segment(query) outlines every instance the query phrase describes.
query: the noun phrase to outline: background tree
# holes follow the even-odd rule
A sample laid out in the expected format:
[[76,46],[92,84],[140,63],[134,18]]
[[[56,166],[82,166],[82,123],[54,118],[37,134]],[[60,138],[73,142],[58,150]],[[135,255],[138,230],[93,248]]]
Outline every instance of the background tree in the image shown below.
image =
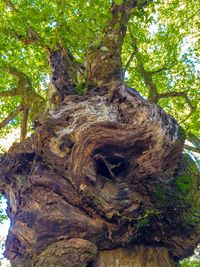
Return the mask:
[[[199,8],[195,2],[174,1],[170,2],[133,1],[129,0],[111,2],[107,1],[15,1],[5,0],[0,4],[1,18],[1,54],[0,63],[1,71],[0,97],[1,121],[0,125],[2,136],[20,124],[22,143],[15,145],[1,161],[1,191],[9,200],[8,214],[12,223],[6,246],[6,254],[14,266],[62,266],[85,266],[89,264],[115,266],[115,261],[120,261],[121,266],[127,264],[155,264],[151,266],[173,266],[175,262],[190,254],[199,240],[199,172],[189,155],[182,155],[184,140],[183,128],[190,143],[185,145],[185,150],[199,152],[198,113],[198,49],[197,45]],[[177,119],[182,128],[175,121],[154,104],[158,104]],[[25,139],[34,122],[36,129],[35,134],[29,138]],[[126,248],[134,248],[131,254]]]

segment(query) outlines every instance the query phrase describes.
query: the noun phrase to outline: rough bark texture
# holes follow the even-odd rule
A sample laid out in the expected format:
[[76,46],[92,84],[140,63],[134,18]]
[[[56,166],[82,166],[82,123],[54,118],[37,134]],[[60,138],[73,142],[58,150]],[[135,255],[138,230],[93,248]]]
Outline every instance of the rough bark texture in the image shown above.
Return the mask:
[[163,267],[171,267],[176,266],[173,261],[170,257],[166,248],[162,248],[145,247],[141,246],[139,247],[135,247],[135,249],[122,249],[110,250],[104,251],[99,253],[97,261],[95,262],[93,266],[96,267],[122,267],[120,266],[129,267]]
[[200,216],[199,211],[200,201],[198,189],[200,182],[199,173],[190,158],[182,155],[184,140],[181,130],[175,120],[166,114],[158,106],[143,99],[136,90],[126,87],[123,82],[120,54],[126,31],[126,25],[134,7],[140,5],[145,5],[148,1],[123,0],[121,5],[113,4],[110,10],[111,17],[104,30],[98,47],[91,47],[86,52],[86,70],[87,74],[86,85],[90,90],[83,96],[75,95],[77,65],[70,53],[59,45],[54,49],[49,49],[52,72],[52,81],[55,91],[49,98],[56,108],[47,115],[39,118],[38,126],[34,135],[19,144],[15,144],[0,162],[0,191],[9,199],[8,214],[11,220],[11,225],[6,243],[5,256],[10,259],[13,266],[20,267],[42,266],[103,267],[128,267],[175,266],[175,262],[191,253],[200,238]]
[[52,72],[52,78],[51,82],[55,87],[55,89],[48,93],[50,93],[49,98],[51,102],[52,103],[56,105],[63,101],[65,95],[75,94],[76,90],[76,79],[78,68],[78,66],[70,52],[62,47],[58,44],[57,43],[57,47],[54,49],[49,49],[49,59]]
[[[192,173],[193,180],[192,185],[181,191],[180,186],[184,181],[179,178],[188,175],[193,171],[186,168],[185,160],[181,155],[184,141],[179,128],[175,120],[166,114],[157,106],[149,103],[133,90],[122,85],[118,89],[118,97],[110,104],[106,96],[98,96],[94,92],[84,96],[66,96],[59,109],[51,111],[48,116],[40,119],[40,126],[36,129],[36,133],[22,143],[14,145],[0,163],[1,181],[0,188],[9,200],[8,213],[11,220],[11,226],[6,243],[6,255],[14,266],[22,267],[27,266],[151,266],[174,266],[173,262],[189,254],[195,246],[199,239],[199,232],[195,219],[191,216],[196,206],[191,204],[191,200],[196,196],[196,203],[199,204],[198,195],[196,188],[199,182],[198,172]],[[152,252],[156,256],[153,260],[155,264],[150,261]],[[162,261],[162,255],[166,255],[166,261]],[[106,251],[101,253],[96,256],[97,251]],[[127,255],[130,263],[125,263]],[[146,246],[137,249],[137,245]],[[129,247],[129,252],[123,249]],[[191,196],[186,201],[186,196]],[[129,255],[132,250],[134,255]],[[109,252],[105,250],[114,250]]]
[[126,33],[126,25],[131,15],[133,8],[137,6],[139,8],[146,5],[148,1],[143,0],[140,7],[137,0],[124,0],[120,6],[113,3],[110,12],[111,18],[108,22],[103,32],[102,37],[97,46],[90,46],[86,51],[85,63],[87,72],[87,85],[94,87],[110,86],[111,88],[113,82],[117,81],[122,81],[122,75],[121,52],[123,43]]

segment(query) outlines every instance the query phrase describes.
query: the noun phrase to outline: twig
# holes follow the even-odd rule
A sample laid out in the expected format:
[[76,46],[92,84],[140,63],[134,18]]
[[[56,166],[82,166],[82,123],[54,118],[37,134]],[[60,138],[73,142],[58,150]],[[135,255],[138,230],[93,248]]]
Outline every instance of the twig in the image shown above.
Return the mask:
[[17,87],[16,89],[12,89],[14,90],[0,92],[0,97],[12,97],[18,95]]
[[188,145],[186,145],[185,143],[184,148],[193,152],[198,153],[200,154],[200,148],[195,147]]
[[4,127],[14,118],[24,109],[22,108],[24,107],[20,106],[17,108],[8,115],[6,119],[3,120],[0,124],[0,129],[2,129]]
[[193,133],[189,132],[187,136],[187,140],[190,142],[196,147],[200,148],[200,138],[199,138],[195,135]]
[[170,69],[166,67],[164,67],[157,70],[153,71],[147,71],[152,74],[152,75],[157,74],[164,71]]
[[131,54],[131,55],[126,64],[123,71],[123,77],[124,77],[127,70],[130,64],[133,59],[133,58],[135,55],[136,51],[133,51]]
[[196,108],[192,105],[192,104],[186,92],[177,92],[171,91],[173,92],[169,92],[158,94],[158,98],[159,100],[164,98],[173,97],[183,97],[185,100],[187,104],[191,110],[192,113]]

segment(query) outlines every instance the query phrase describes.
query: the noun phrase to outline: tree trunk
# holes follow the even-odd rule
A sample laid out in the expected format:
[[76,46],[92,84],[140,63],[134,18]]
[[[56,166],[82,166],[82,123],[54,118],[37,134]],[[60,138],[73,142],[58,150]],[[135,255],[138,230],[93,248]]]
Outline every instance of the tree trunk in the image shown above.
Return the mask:
[[[176,121],[157,106],[143,99],[136,90],[129,88],[124,84],[121,60],[121,51],[127,28],[127,23],[135,7],[140,9],[151,1],[124,0],[114,2],[111,7],[108,21],[94,46],[90,46],[85,52],[84,74],[87,93],[81,97],[76,95],[78,71],[82,68],[67,49],[58,44],[53,48],[48,48],[50,65],[52,72],[51,87],[49,99],[55,106],[45,115],[41,114],[34,135],[13,146],[0,160],[0,190],[8,199],[8,215],[11,221],[11,225],[7,239],[5,255],[14,267],[102,267],[106,266],[113,267],[157,267],[174,266],[178,260],[190,254],[200,239],[200,221],[199,172],[189,156],[182,155],[184,140],[183,133]],[[155,89],[150,78],[150,90]],[[31,94],[26,94],[29,100]]]
[[[173,266],[175,261],[187,255],[195,246],[199,239],[199,232],[196,226],[193,209],[199,205],[196,188],[198,175],[194,167],[187,169],[188,164],[181,155],[184,141],[180,130],[175,120],[166,114],[157,106],[149,103],[133,90],[122,85],[118,89],[118,97],[110,104],[106,95],[101,97],[93,92],[83,96],[66,96],[59,109],[50,111],[49,115],[40,119],[40,126],[36,129],[36,133],[22,143],[13,145],[8,154],[1,159],[0,165],[1,179],[0,188],[9,201],[8,214],[11,220],[11,225],[6,243],[6,257],[10,259],[13,266],[23,267],[28,266],[121,266]],[[184,184],[186,173],[188,178],[192,173],[192,185],[181,191],[179,185]],[[195,204],[190,200],[196,198]]]
[[96,262],[91,266],[98,267],[137,267],[171,267],[176,266],[176,265],[169,255],[169,254],[166,248],[156,247],[147,247],[139,246],[141,247],[137,247],[133,250],[134,249],[122,249],[110,250],[99,252],[99,254]]

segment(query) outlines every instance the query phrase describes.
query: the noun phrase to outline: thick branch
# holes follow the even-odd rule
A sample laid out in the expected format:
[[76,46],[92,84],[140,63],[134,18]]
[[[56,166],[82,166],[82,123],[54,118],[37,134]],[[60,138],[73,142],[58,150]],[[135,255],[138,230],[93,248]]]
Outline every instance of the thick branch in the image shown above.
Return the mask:
[[[108,22],[103,32],[103,37],[100,41],[98,47],[91,46],[86,52],[86,58],[87,80],[87,84],[90,85],[101,86],[109,83],[114,80],[122,80],[123,72],[121,62],[121,52],[122,46],[127,29],[126,25],[131,15],[133,8],[137,6],[137,1],[133,0],[124,0],[121,5],[113,4],[110,11],[112,17]],[[147,0],[143,3],[146,4]]]
[[[21,35],[14,31],[16,30],[11,30],[11,35],[13,36],[25,44],[29,44],[36,43],[40,45],[46,49],[49,53],[49,58],[50,64],[52,71],[52,82],[55,86],[57,95],[56,99],[59,99],[58,103],[64,99],[64,95],[75,94],[75,86],[77,81],[76,79],[78,66],[77,62],[75,62],[74,58],[69,50],[64,49],[60,44],[57,44],[56,48],[52,49],[48,46],[45,43],[39,34],[34,29],[29,22],[26,22],[26,29],[27,35]],[[5,0],[5,2],[9,8],[13,10],[13,12],[20,13],[20,10],[9,0]]]
[[[144,65],[141,61],[138,65],[139,67],[139,71],[144,80],[145,84],[148,89],[149,93],[149,97],[148,98],[151,103],[157,103],[158,101],[158,90],[156,85],[153,80],[153,75],[149,72],[145,70]],[[138,55],[137,56],[138,58]]]
[[27,125],[28,119],[29,109],[27,108],[26,107],[23,111],[21,124],[20,135],[20,141],[22,141],[26,138],[27,132]]
[[77,74],[79,70],[79,67],[73,56],[70,51],[64,48],[59,44],[57,44],[57,48],[55,49],[49,49],[49,59],[52,71],[52,83],[55,87],[58,100],[58,103],[54,103],[53,98],[49,99],[55,104],[59,104],[63,100],[65,95],[75,94],[76,93],[75,89],[77,82]]
[[159,98],[163,98],[174,97],[185,97],[186,93],[185,95],[185,92],[167,92],[165,93],[159,94]]
[[7,64],[5,64],[5,70],[18,80],[18,86],[16,90],[17,94],[17,95],[21,95],[22,97],[23,106],[27,106],[29,101],[29,99],[32,95],[34,91],[35,94],[33,87],[32,89],[32,84],[31,80],[26,74],[19,70],[15,67],[11,65]]
[[[161,72],[168,69],[169,68],[165,67],[159,69],[155,71],[148,71],[146,70],[142,61],[142,58],[138,50],[136,38],[132,35],[131,30],[130,33],[132,41],[132,45],[135,56],[137,60],[138,64],[139,71],[144,80],[145,84],[148,89],[149,93],[149,101],[153,103],[157,103],[160,99],[164,98],[173,97],[183,97],[191,110],[191,114],[189,114],[189,117],[195,109],[195,108],[192,104],[186,92],[173,92],[159,93],[156,85],[153,80],[153,75]],[[186,119],[188,119],[188,115],[187,117]]]
[[6,119],[3,120],[0,124],[0,129],[2,129],[4,127],[14,118],[24,109],[22,108],[24,107],[20,106],[17,108],[8,115]]
[[150,102],[155,103],[159,102],[158,101],[158,91],[156,86],[153,80],[153,76],[154,72],[148,71],[145,69],[142,58],[138,50],[137,41],[137,40],[130,30],[130,35],[131,35],[133,51],[135,51],[135,55],[137,62],[139,72],[143,79],[146,86],[148,90],[149,94],[148,98]]
[[113,5],[110,10],[112,17],[111,19],[104,30],[104,36],[102,41],[106,44],[106,46],[109,50],[113,50],[113,48],[117,49],[118,51],[116,52],[120,53],[124,37],[125,37],[126,31],[126,25],[131,15],[132,9],[137,6],[137,1],[133,0],[124,0],[122,4],[121,5],[113,4]]

